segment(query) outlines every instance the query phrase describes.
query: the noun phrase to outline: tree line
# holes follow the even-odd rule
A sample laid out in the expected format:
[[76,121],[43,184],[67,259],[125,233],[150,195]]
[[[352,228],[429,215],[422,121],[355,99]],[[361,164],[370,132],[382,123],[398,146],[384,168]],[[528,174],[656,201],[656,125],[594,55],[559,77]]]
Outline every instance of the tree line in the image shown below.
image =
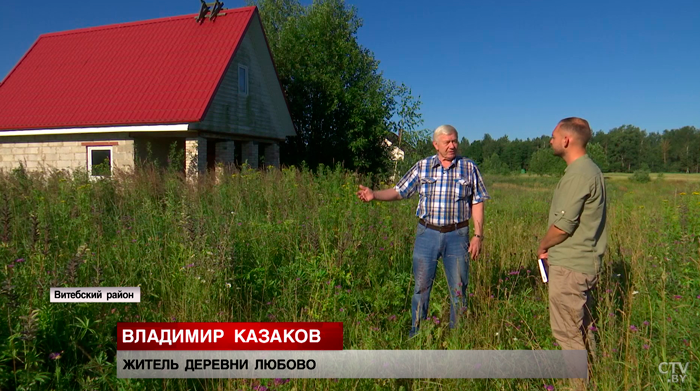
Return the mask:
[[[658,132],[647,132],[633,125],[624,125],[605,132],[601,130],[594,133],[588,145],[588,153],[604,172],[632,172],[639,171],[696,173],[700,172],[700,129],[690,126]],[[496,139],[486,133],[481,140],[470,141],[465,137],[460,138],[459,153],[474,160],[485,173],[504,174],[523,171],[539,174],[555,174],[564,172],[565,164],[561,159],[553,155],[549,144],[550,136],[544,135],[536,138],[523,140],[519,139],[510,140],[507,135]],[[414,133],[403,146],[408,152],[407,160],[416,159],[434,153],[430,131],[426,129]],[[401,165],[401,169],[406,168],[406,164]]]
[[[349,6],[342,0],[316,0],[308,5],[302,5],[299,0],[261,0],[248,2],[257,5],[297,134],[281,145],[281,164],[286,165],[305,166],[314,169],[321,165],[339,166],[365,174],[382,174],[404,172],[418,159],[434,154],[430,130],[421,129],[420,99],[413,96],[410,88],[384,77],[372,52],[357,41],[357,33],[363,24],[355,7]],[[700,172],[700,130],[692,126],[655,133],[642,130],[636,126],[624,125],[605,132],[600,130],[594,134],[588,148],[589,154],[605,172],[633,172],[640,169],[658,172]],[[502,174],[523,171],[542,174],[562,173],[565,165],[562,160],[552,155],[548,136],[522,140],[511,140],[506,136],[496,139],[487,134],[480,140],[470,141],[465,137],[461,138],[460,153],[475,160],[485,172]],[[386,138],[406,152],[402,162],[392,162]]]

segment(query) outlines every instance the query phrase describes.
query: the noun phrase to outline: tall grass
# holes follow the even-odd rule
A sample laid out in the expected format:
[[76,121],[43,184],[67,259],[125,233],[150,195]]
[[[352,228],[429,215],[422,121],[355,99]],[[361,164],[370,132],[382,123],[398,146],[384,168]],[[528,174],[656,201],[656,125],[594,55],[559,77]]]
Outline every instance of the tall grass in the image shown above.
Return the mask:
[[[408,339],[412,285],[411,262],[417,199],[392,203],[362,204],[353,194],[362,179],[339,170],[321,169],[316,173],[294,169],[262,171],[247,170],[189,182],[178,175],[148,169],[117,175],[112,180],[90,181],[84,172],[0,173],[0,306],[4,321],[0,322],[0,389],[234,390],[271,388],[276,390],[419,389],[499,389],[542,390],[547,385],[564,386],[555,380],[385,379],[293,379],[289,382],[233,379],[162,380],[116,379],[116,322],[343,321],[345,349],[557,349],[549,328],[546,286],[541,283],[535,261],[538,238],[545,233],[549,203],[556,180],[550,178],[486,177],[492,199],[486,205],[485,253],[471,265],[469,303],[461,329],[450,330],[447,283],[439,270],[431,299],[431,320],[414,339]],[[700,187],[696,182],[656,182],[647,184],[609,182],[609,245],[598,290],[597,318],[598,354],[593,366],[593,381],[601,390],[674,389],[657,369],[660,362],[690,362],[690,377],[681,387],[698,389],[700,314]],[[140,304],[48,303],[49,288],[62,286],[141,286],[142,298]]]

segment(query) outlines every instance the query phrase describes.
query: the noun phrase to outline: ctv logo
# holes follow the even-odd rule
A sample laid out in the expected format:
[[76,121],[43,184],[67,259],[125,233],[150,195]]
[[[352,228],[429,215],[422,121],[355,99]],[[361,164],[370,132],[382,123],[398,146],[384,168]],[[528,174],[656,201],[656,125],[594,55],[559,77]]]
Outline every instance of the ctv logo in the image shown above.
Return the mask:
[[688,368],[689,363],[687,362],[683,364],[679,362],[663,362],[658,365],[659,372],[668,376],[667,383],[683,383],[687,377],[686,373]]

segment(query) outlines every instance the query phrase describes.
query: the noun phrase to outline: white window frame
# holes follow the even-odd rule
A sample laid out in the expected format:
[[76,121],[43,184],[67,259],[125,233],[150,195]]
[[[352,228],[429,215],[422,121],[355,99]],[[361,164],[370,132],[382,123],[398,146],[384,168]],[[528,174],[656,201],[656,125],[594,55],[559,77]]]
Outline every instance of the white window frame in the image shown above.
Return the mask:
[[92,175],[92,151],[96,151],[105,150],[109,151],[110,170],[110,174],[113,174],[114,170],[114,160],[113,155],[114,155],[112,146],[87,146],[87,168],[90,178],[104,178],[104,176],[98,175]]
[[[246,96],[250,95],[249,94],[249,78],[250,80],[249,68],[245,65],[239,64],[238,67],[238,72],[237,76],[238,84],[238,91],[239,95]],[[242,68],[245,72],[245,91],[241,91],[240,78],[240,71]]]

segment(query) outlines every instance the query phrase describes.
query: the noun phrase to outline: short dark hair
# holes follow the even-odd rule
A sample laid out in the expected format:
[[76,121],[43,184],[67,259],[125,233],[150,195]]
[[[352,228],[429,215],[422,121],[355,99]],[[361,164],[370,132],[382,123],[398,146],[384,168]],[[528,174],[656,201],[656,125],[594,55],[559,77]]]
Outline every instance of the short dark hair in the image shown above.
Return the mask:
[[592,137],[592,132],[589,123],[584,119],[576,117],[571,117],[563,119],[559,122],[559,126],[561,130],[575,134],[584,147],[585,147]]

